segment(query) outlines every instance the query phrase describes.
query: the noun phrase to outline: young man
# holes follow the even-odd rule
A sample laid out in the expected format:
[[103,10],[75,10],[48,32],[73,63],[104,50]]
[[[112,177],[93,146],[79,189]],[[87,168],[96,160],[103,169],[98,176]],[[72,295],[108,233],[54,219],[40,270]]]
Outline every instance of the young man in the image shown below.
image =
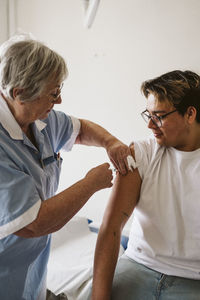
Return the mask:
[[[199,219],[200,207],[200,186],[199,182],[200,172],[200,76],[190,71],[175,71],[165,74],[155,79],[147,81],[142,84],[142,91],[147,99],[147,106],[142,115],[154,137],[131,144],[132,154],[136,161],[137,168],[125,176],[117,175],[113,188],[109,203],[104,216],[97,243],[95,256],[92,300],[124,299],[129,300],[151,300],[155,299],[164,300],[195,300],[200,299],[200,223]],[[117,261],[121,234],[123,227],[134,210],[134,216],[129,239],[128,247],[124,255]]]

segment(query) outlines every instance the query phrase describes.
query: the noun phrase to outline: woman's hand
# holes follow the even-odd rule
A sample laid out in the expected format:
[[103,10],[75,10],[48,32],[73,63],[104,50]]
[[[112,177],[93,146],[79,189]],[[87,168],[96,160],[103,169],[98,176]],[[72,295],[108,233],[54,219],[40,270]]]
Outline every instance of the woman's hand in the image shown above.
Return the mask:
[[92,185],[94,186],[97,191],[102,189],[111,187],[113,185],[112,182],[113,177],[112,172],[112,171],[110,168],[110,167],[109,163],[104,163],[92,169],[86,174],[86,178],[90,180]]
[[125,175],[130,169],[128,165],[127,156],[131,156],[131,152],[129,147],[123,143],[118,139],[109,133],[109,132],[99,125],[87,120],[80,119],[81,125],[80,133],[79,134],[76,140],[76,143],[80,143],[80,144],[100,147],[104,147],[106,150],[110,160],[116,169],[117,170],[123,175]]
[[107,147],[106,149],[109,157],[115,168],[123,175],[124,175],[128,172],[129,168],[127,158],[127,156],[131,155],[131,152],[129,147],[118,140],[116,140],[108,146]]

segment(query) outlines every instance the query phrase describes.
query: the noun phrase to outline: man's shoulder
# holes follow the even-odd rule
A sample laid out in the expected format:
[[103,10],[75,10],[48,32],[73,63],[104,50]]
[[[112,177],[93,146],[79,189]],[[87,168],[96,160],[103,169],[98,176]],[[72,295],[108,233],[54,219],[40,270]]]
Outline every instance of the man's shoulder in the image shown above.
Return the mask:
[[150,137],[143,139],[138,140],[133,142],[134,148],[138,148],[141,150],[139,151],[144,151],[145,153],[157,151],[160,149],[163,149],[164,151],[164,147],[161,146],[157,143],[155,138],[150,136]]

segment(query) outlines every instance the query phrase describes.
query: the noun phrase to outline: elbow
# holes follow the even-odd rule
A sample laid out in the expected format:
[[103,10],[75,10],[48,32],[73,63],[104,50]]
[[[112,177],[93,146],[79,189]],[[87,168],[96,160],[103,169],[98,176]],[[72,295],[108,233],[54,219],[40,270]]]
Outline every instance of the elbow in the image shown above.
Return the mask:
[[26,228],[23,228],[18,231],[14,233],[16,235],[23,238],[31,238],[38,237],[35,232],[32,231]]
[[45,235],[45,233],[43,233],[40,227],[37,222],[37,218],[36,220],[25,227],[14,233],[16,235],[20,237],[27,238],[34,238],[39,237],[43,235]]

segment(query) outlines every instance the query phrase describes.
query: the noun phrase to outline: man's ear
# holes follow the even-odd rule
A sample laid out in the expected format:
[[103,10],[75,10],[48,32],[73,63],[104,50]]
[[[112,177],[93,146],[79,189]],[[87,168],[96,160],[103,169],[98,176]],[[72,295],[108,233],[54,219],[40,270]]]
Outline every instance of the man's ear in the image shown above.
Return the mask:
[[187,110],[186,114],[188,118],[188,122],[191,124],[192,123],[196,120],[197,111],[195,107],[193,106],[189,106]]
[[18,98],[19,101],[20,99],[20,95],[22,94],[23,90],[24,89],[18,88],[13,88],[13,98],[14,100]]

